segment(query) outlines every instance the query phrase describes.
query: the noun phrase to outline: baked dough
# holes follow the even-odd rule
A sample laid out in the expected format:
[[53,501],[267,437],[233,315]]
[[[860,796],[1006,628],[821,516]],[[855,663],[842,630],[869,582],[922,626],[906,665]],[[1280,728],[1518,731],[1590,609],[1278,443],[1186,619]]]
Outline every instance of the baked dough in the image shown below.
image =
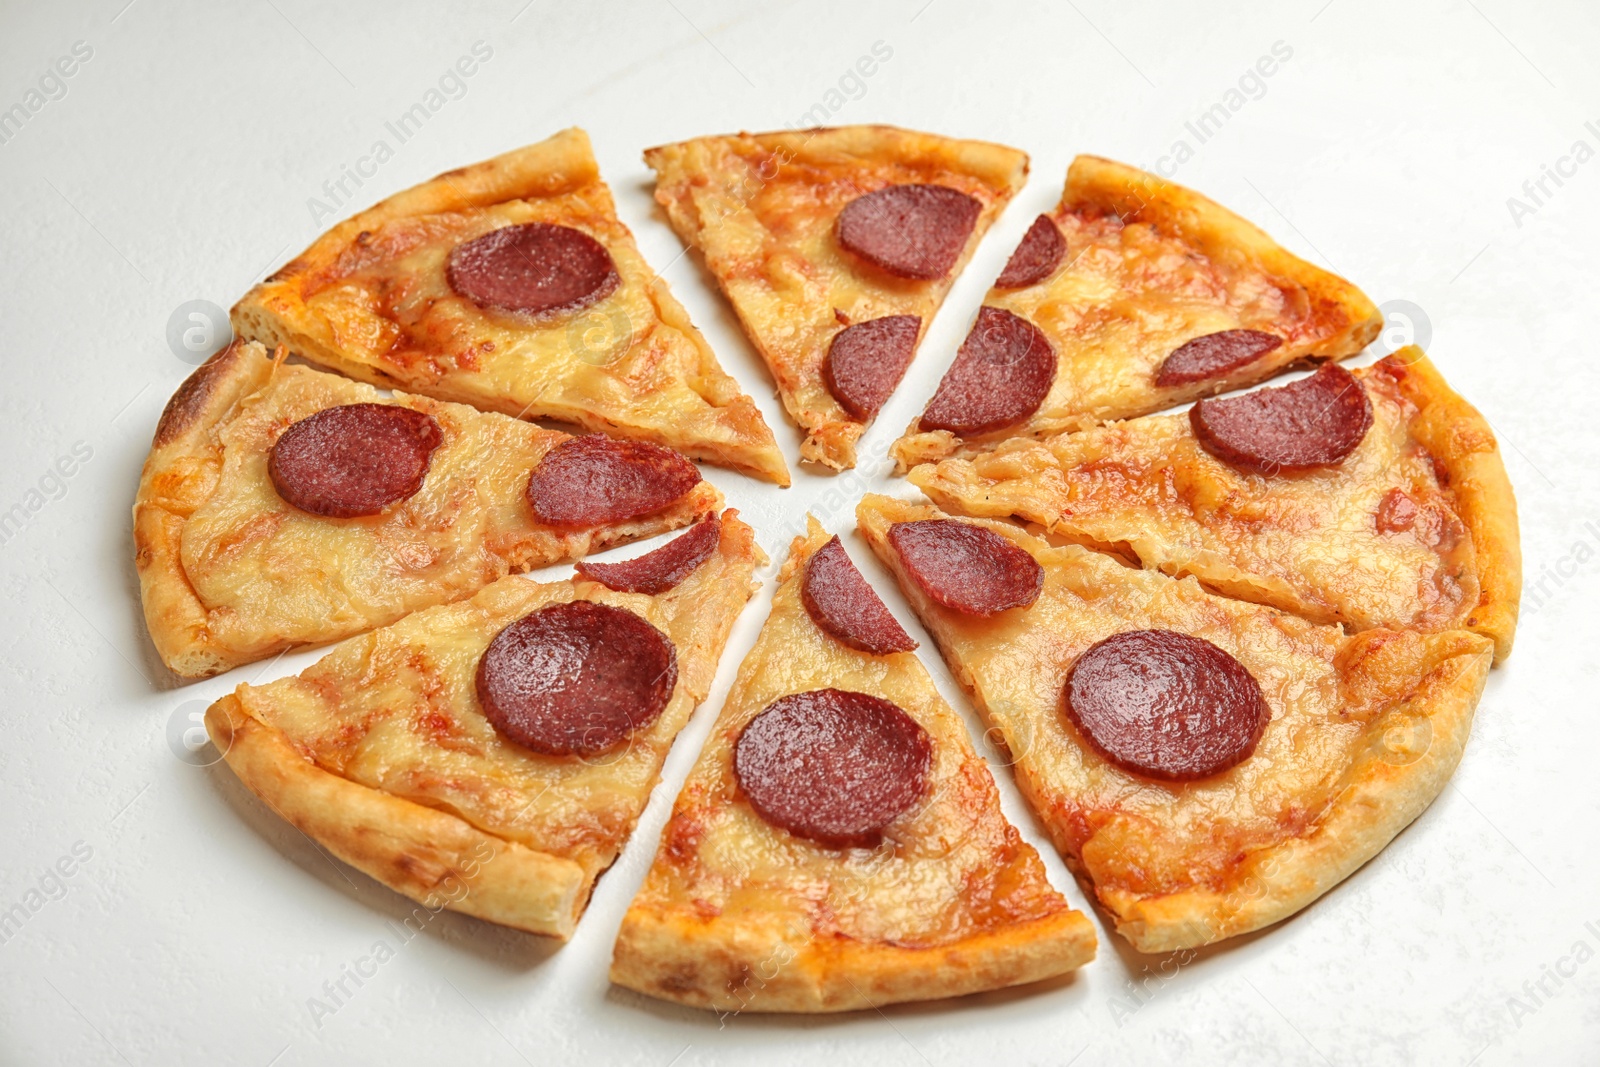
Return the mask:
[[[1040,440],[1014,439],[988,453],[915,467],[909,478],[944,509],[969,516],[1022,518],[1074,542],[1121,554],[1167,574],[1192,575],[1214,591],[1287,610],[1311,620],[1356,628],[1471,629],[1495,640],[1497,663],[1511,650],[1520,592],[1520,555],[1515,501],[1493,434],[1481,415],[1450,389],[1420,350],[1412,346],[1354,374],[1371,399],[1374,422],[1357,450],[1336,466],[1299,473],[1253,474],[1214,457],[1199,444],[1186,415],[1151,416]],[[1416,513],[1405,529],[1382,528],[1378,517],[1394,493],[1403,493]]]
[[[1096,942],[1091,923],[1049,886],[1037,854],[1004,818],[990,772],[913,652],[875,656],[846,647],[815,625],[802,603],[799,585],[805,562],[830,539],[813,518],[806,535],[794,539],[769,618],[744,663],[709,739],[677,800],[652,869],[621,924],[611,972],[613,982],[653,996],[715,1011],[832,1012],[995,989],[1066,973],[1092,959]],[[776,698],[821,687],[868,693],[897,704],[934,738],[926,798],[889,825],[878,848],[829,848],[765,821],[741,794],[732,769],[732,749],[745,724]]]
[[[1439,794],[1461,755],[1494,651],[1490,639],[1461,629],[1435,633],[1371,630],[1350,636],[1268,608],[1208,594],[1195,581],[1129,568],[1107,555],[1075,545],[1053,547],[1007,523],[971,519],[1028,551],[1044,567],[1044,586],[1036,603],[983,620],[935,605],[906,574],[886,537],[895,522],[946,517],[936,509],[871,495],[856,509],[860,527],[881,559],[894,570],[911,604],[1013,759],[1019,785],[1070,866],[1134,947],[1143,952],[1162,952],[1208,944],[1270,925],[1304,908],[1377,853]],[[1137,776],[1110,764],[1085,744],[1062,712],[1064,678],[1080,654],[1112,633],[1164,628],[1210,641],[1241,661],[1259,682],[1272,716],[1251,757],[1210,779],[1175,785]]]
[[[297,645],[329,641],[390,623],[417,609],[463,598],[506,574],[578,557],[600,548],[681,526],[721,506],[721,494],[706,481],[660,512],[639,519],[585,528],[554,528],[538,523],[524,497],[529,473],[543,455],[569,436],[508,417],[399,393],[385,399],[370,385],[269,358],[259,343],[235,343],[201,366],[174,394],[159,422],[133,507],[136,557],[148,630],[162,660],[179,676],[201,678]],[[297,510],[280,499],[266,471],[271,445],[290,424],[327,407],[383,401],[427,412],[444,431],[420,491],[369,519],[329,519]]]
[[[1290,254],[1256,226],[1198,193],[1125,165],[1093,156],[1078,156],[1069,169],[1062,200],[1050,216],[1066,240],[1066,252],[1053,272],[1039,283],[1019,289],[991,289],[984,303],[1014,313],[1040,328],[1060,361],[1054,383],[1038,410],[1024,422],[965,440],[946,430],[922,432],[916,422],[890,450],[902,470],[962,451],[980,451],[1012,436],[1038,436],[1082,429],[1103,421],[1135,417],[1264,380],[1298,361],[1335,359],[1357,353],[1378,335],[1382,319],[1368,298],[1353,285]],[[1282,346],[1229,374],[1188,385],[1157,387],[1154,375],[1168,354],[1192,338],[1241,327],[1269,332],[1284,338]]]
[[[239,301],[231,313],[237,335],[290,351],[365,381],[520,417],[555,419],[609,434],[646,440],[783,485],[790,483],[786,465],[757,408],[725,372],[666,284],[644,261],[615,209],[584,132],[573,127],[545,141],[457,170],[395,195],[335,227]],[[507,225],[542,221],[575,228],[598,240],[610,254],[622,281],[611,294],[588,308],[537,322],[480,308],[454,292],[446,279],[445,262],[456,245]]]
[[[822,367],[830,342],[843,326],[892,315],[919,315],[923,334],[974,248],[1027,177],[1027,156],[1020,151],[986,142],[953,139],[886,126],[855,126],[769,133],[705,137],[646,150],[644,159],[657,173],[656,196],[682,241],[702,252],[706,266],[770,368],[788,412],[806,434],[801,458],[838,471],[856,465],[855,444],[867,425],[843,409],[824,383]],[[839,212],[854,198],[894,184],[935,183],[977,198],[983,207],[962,256],[944,278],[912,281],[863,267],[839,247],[834,231]]]
[[[465,601],[420,611],[393,625],[344,641],[302,674],[261,686],[243,685],[211,706],[205,719],[211,739],[244,784],[280,815],[343,860],[413,900],[564,940],[572,934],[595,882],[631,834],[673,740],[709,688],[732,623],[757,587],[753,571],[766,562],[748,526],[726,511],[718,550],[677,587],[657,597],[616,592],[584,579],[543,584],[511,575]],[[501,629],[539,607],[582,599],[633,611],[670,638],[677,655],[678,681],[663,713],[615,750],[586,758],[544,756],[506,740],[485,718],[473,685],[479,659]]]

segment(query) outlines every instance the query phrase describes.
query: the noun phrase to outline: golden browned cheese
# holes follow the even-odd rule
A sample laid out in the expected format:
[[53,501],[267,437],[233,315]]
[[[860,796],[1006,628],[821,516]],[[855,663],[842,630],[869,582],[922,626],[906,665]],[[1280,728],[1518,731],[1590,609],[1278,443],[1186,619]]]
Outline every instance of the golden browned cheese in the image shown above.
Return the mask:
[[[260,686],[241,685],[235,695],[238,711],[284,736],[294,750],[321,770],[361,786],[457,817],[483,833],[579,864],[588,884],[613,861],[641,813],[671,743],[711,684],[728,630],[756,586],[752,575],[760,559],[749,528],[727,513],[721,548],[674,589],[657,597],[615,592],[588,580],[539,583],[513,576],[497,581],[466,601],[417,612],[394,624],[346,641],[299,675]],[[670,638],[677,655],[677,685],[660,717],[613,750],[585,758],[541,755],[507,740],[487,720],[476,696],[475,673],[488,644],[504,627],[540,607],[583,599],[632,611]],[[326,843],[337,852],[350,843],[332,839]]]
[[[939,607],[908,579],[885,536],[894,522],[943,517],[936,509],[869,495],[858,508],[858,522],[877,553],[896,573],[913,607],[1011,755],[1020,786],[1066,858],[1138,948],[1153,951],[1203,944],[1266,925],[1304,906],[1372,856],[1435,796],[1457,762],[1493,652],[1489,640],[1461,630],[1432,634],[1377,629],[1353,636],[1263,607],[1208,594],[1194,581],[1129,568],[1107,555],[1074,545],[1053,547],[1005,523],[977,521],[1029,551],[1044,569],[1044,586],[1036,603],[982,620]],[[1200,781],[1175,784],[1146,779],[1112,765],[1084,744],[1061,710],[1066,673],[1082,652],[1113,633],[1164,628],[1208,640],[1239,660],[1260,684],[1272,716],[1253,754],[1235,767]]]
[[[439,178],[394,197],[340,225],[243,299],[232,314],[241,336],[290,347],[292,351],[360,378],[519,417],[548,418],[667,445],[696,458],[788,485],[787,468],[758,410],[726,373],[663,280],[646,264],[614,207],[582,130],[567,130],[549,140]],[[590,307],[538,321],[482,308],[450,288],[445,266],[455,246],[506,226],[537,221],[576,228],[605,245],[622,280],[614,291]]]
[[[920,432],[915,423],[891,450],[903,469],[1016,436],[1036,436],[1086,428],[1102,421],[1133,417],[1264,380],[1291,363],[1308,358],[1336,358],[1356,353],[1375,337],[1382,322],[1371,302],[1353,285],[1290,254],[1257,227],[1203,196],[1122,164],[1082,155],[1071,166],[1061,202],[1050,216],[1065,237],[1067,250],[1056,270],[1037,284],[1014,290],[991,289],[984,303],[1015,313],[1039,327],[1057,353],[1058,369],[1053,386],[1036,413],[1020,424],[965,440],[947,431]],[[1261,330],[1283,337],[1282,346],[1226,376],[1187,385],[1157,387],[1154,376],[1167,355],[1192,338],[1231,329]]]
[[[1027,176],[1027,155],[1009,148],[876,125],[764,134],[708,137],[650,149],[644,158],[657,173],[657,196],[682,241],[697,248],[774,375],[787,410],[807,435],[801,457],[838,470],[855,465],[855,443],[866,427],[842,409],[823,382],[822,365],[831,340],[844,326],[890,315],[919,315],[924,331],[975,247]],[[946,278],[929,281],[901,279],[864,266],[839,247],[834,230],[838,213],[855,197],[903,182],[943,185],[976,198],[983,208],[962,256]]]
[[1355,371],[1372,401],[1373,423],[1357,450],[1337,466],[1298,473],[1256,474],[1213,457],[1196,439],[1187,415],[1150,416],[1076,433],[1004,443],[992,452],[915,468],[910,478],[938,504],[962,515],[1023,518],[1075,542],[1124,553],[1148,567],[1177,575],[1193,575],[1210,588],[1326,623],[1431,630],[1461,626],[1480,598],[1472,536],[1458,514],[1453,491],[1441,484],[1435,458],[1410,432],[1419,409],[1380,368]]
[[[260,383],[209,426],[186,426],[184,434],[153,449],[136,508],[147,615],[158,650],[182,674],[208,673],[298,644],[332,640],[391,622],[414,610],[463,598],[506,574],[577,557],[604,546],[679,526],[719,506],[720,494],[704,481],[663,512],[627,522],[577,529],[556,529],[537,522],[524,495],[530,473],[545,453],[569,436],[503,416],[398,393],[387,401],[431,414],[443,431],[420,491],[376,516],[350,520],[330,519],[298,510],[280,499],[267,472],[271,447],[287,426],[335,405],[385,401],[372,386],[293,364],[272,365],[258,346],[249,345],[230,355],[229,373]],[[209,666],[195,671],[185,666],[194,652],[208,656]]]
[[[652,870],[622,923],[612,979],[654,996],[723,1009],[826,1011],[993,988],[1064,972],[1092,957],[1094,940],[1087,920],[1049,886],[1037,854],[1004,818],[988,768],[971,746],[964,725],[941,698],[913,652],[876,656],[850,649],[817,627],[802,604],[798,581],[805,561],[829,539],[814,519],[807,535],[795,539],[768,618],[674,807]],[[886,828],[876,849],[830,849],[766,822],[741,795],[732,767],[733,748],[744,725],[779,696],[825,687],[868,693],[895,703],[932,735],[933,755],[925,797]]]

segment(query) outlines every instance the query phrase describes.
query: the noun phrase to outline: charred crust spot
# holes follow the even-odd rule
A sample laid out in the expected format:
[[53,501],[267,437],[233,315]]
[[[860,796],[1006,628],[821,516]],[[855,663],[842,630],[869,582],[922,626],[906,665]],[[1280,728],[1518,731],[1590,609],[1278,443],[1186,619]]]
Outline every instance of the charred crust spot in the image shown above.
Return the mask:
[[169,443],[188,430],[202,414],[219,380],[227,374],[239,357],[239,350],[244,342],[236,340],[230,345],[213,355],[184,381],[169,400],[158,422],[152,445],[155,449]]

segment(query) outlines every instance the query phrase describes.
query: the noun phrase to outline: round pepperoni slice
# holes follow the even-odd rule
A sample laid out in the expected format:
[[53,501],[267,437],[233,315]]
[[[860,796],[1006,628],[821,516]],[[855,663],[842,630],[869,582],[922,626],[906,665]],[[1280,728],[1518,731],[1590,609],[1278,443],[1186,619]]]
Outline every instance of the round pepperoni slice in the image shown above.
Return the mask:
[[1326,363],[1311,376],[1281,387],[1265,387],[1236,397],[1202,400],[1190,409],[1190,422],[1197,439],[1207,451],[1230,464],[1266,475],[1339,464],[1356,449],[1372,424],[1372,404],[1363,386],[1344,368]]
[[871,847],[879,842],[883,829],[917,802],[924,792],[932,755],[932,740],[923,728],[894,703],[871,695],[828,688],[793,694],[775,700],[745,726],[734,748],[733,768],[740,787],[755,810],[767,821],[794,834],[834,847]]
[[589,306],[615,291],[621,280],[609,251],[590,235],[570,227],[546,223],[528,223],[503,227],[461,244],[452,251],[447,264],[447,278],[452,290],[481,307],[534,316],[551,316]]
[[658,595],[674,588],[711,556],[720,543],[721,523],[716,514],[709,514],[688,531],[660,548],[628,561],[616,563],[578,563],[575,568],[578,573],[615,591]]
[[847,646],[875,655],[905,652],[917,648],[917,642],[909,636],[855,567],[838,536],[834,536],[807,561],[801,585],[802,603],[818,626]]
[[487,719],[505,738],[534,751],[553,756],[592,755],[611,749],[632,733],[651,724],[666,707],[678,678],[674,648],[668,639],[650,623],[626,610],[586,601],[574,601],[541,608],[506,627],[495,637],[479,661],[476,677],[477,694]]
[[1055,271],[1066,251],[1066,241],[1057,225],[1046,215],[1039,215],[1027,232],[994,284],[996,288],[1011,289],[1030,287],[1047,278]]
[[435,450],[444,438],[439,424],[426,413],[391,404],[363,403],[328,408],[293,424],[278,437],[269,454],[268,473],[280,497],[298,509],[324,517],[348,518],[378,514],[390,505],[414,495],[421,488]]
[[1191,384],[1221,377],[1251,363],[1282,345],[1282,338],[1269,332],[1247,329],[1232,329],[1204,335],[1193,339],[1180,346],[1167,356],[1156,373],[1155,384],[1161,387]]
[[1271,716],[1257,679],[1235,657],[1208,641],[1164,629],[1118,633],[1092,646],[1072,665],[1065,683],[1065,712],[1093,748],[1115,765],[1142,776],[1172,781],[1194,781],[1236,766],[1252,754]]
[[837,238],[844,248],[886,272],[908,279],[929,280],[945,277],[958,260],[981,212],[979,200],[952,188],[928,184],[893,185],[858,197],[845,206],[837,218]]
[[846,327],[834,335],[822,367],[824,381],[830,393],[853,418],[864,421],[873,417],[886,401],[903,376],[913,357],[921,324],[920,316],[894,315],[870,320]]
[[1015,607],[1027,607],[1036,601],[1043,587],[1043,568],[1031,555],[1006,538],[986,528],[946,519],[900,522],[889,527],[888,538],[915,584],[935,602],[964,614],[985,618]]
[[1038,410],[1053,384],[1057,367],[1056,355],[1046,338],[1032,323],[1008,311],[984,305],[980,310],[974,325],[919,421],[921,431],[947,430],[960,435],[985,433],[1021,422]]
[[702,479],[695,465],[673,450],[645,442],[618,440],[596,434],[569,439],[548,452],[531,474],[525,494],[537,520],[547,525],[582,527],[625,521],[659,511],[686,495]]

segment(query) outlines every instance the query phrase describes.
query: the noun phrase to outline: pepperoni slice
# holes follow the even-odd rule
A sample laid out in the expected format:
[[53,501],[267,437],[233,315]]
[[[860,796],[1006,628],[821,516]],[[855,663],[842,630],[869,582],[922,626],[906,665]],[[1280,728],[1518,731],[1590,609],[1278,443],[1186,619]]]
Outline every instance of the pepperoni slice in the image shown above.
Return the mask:
[[877,844],[885,827],[915,804],[924,793],[933,745],[925,729],[893,703],[872,695],[828,688],[787,695],[770,704],[744,727],[734,749],[733,772],[751,805],[765,820],[794,834],[834,847],[870,847]]
[[921,323],[920,316],[896,315],[877,318],[849,326],[833,336],[821,371],[829,392],[853,418],[863,421],[872,418],[886,401],[903,376],[914,355]]
[[608,296],[621,282],[611,255],[603,245],[588,234],[574,228],[546,223],[528,223],[503,227],[456,246],[447,263],[447,278],[452,290],[481,307],[534,316],[551,316],[584,308]]
[[633,732],[651,724],[666,707],[677,680],[676,656],[671,642],[649,622],[626,610],[587,601],[574,601],[541,608],[506,627],[494,638],[480,660],[476,674],[476,690],[487,720],[507,739],[537,752],[553,756],[590,755],[611,749]]
[[1190,384],[1221,377],[1251,363],[1282,345],[1282,338],[1272,333],[1248,329],[1231,329],[1196,337],[1180,346],[1167,356],[1156,373],[1155,384],[1162,387]]
[[420,491],[434,452],[444,438],[439,425],[429,414],[393,404],[363,403],[328,408],[295,423],[282,433],[269,451],[268,473],[277,491],[286,502],[303,511],[325,517],[346,518],[374,515]]
[[962,435],[985,433],[1021,422],[1038,410],[1053,384],[1057,367],[1056,355],[1046,338],[1032,323],[1008,311],[984,305],[980,310],[974,325],[919,421],[921,431],[946,430]]
[[596,433],[567,440],[547,453],[531,474],[525,494],[539,522],[555,526],[594,526],[628,520],[659,511],[686,495],[702,479],[695,465],[673,450],[646,442],[615,440]]
[[1007,609],[1032,605],[1041,593],[1044,570],[1031,555],[1006,538],[986,528],[946,519],[900,522],[889,527],[888,538],[915,583],[935,602],[964,614],[987,618]]
[[838,536],[834,536],[809,559],[801,585],[802,603],[818,626],[847,646],[875,655],[906,652],[917,648],[917,642],[909,636],[855,567]]
[[1363,386],[1345,369],[1334,364],[1323,364],[1312,376],[1281,387],[1266,387],[1235,397],[1204,400],[1190,408],[1190,422],[1197,438],[1205,449],[1229,464],[1267,475],[1339,464],[1356,449],[1372,424],[1372,404]]
[[1093,748],[1115,765],[1145,777],[1176,781],[1194,781],[1238,765],[1252,754],[1271,716],[1257,679],[1235,657],[1208,641],[1164,629],[1121,632],[1098,643],[1082,654],[1070,669],[1065,684],[1065,712]]
[[674,588],[711,556],[720,543],[721,521],[715,514],[708,514],[687,532],[661,547],[634,559],[617,563],[578,563],[575,568],[578,573],[615,591],[658,595]]
[[958,260],[981,212],[981,203],[969,195],[945,186],[925,184],[893,185],[858,197],[845,206],[837,218],[837,238],[844,248],[886,272],[908,279],[929,280],[945,277]]
[[1066,251],[1066,242],[1058,227],[1049,216],[1041,214],[1030,227],[994,284],[996,288],[1010,289],[1030,287],[1045,279],[1055,271]]

